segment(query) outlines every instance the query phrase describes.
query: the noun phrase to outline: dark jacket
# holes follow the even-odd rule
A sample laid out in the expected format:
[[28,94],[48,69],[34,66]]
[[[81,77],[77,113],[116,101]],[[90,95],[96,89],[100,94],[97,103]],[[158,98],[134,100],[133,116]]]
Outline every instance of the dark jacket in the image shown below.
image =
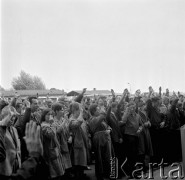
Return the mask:
[[160,114],[159,110],[152,106],[152,103],[150,99],[149,99],[147,103],[147,115],[150,120],[151,124],[151,128],[155,129],[159,129],[160,127],[160,123],[162,122],[161,113]]
[[114,113],[112,111],[107,118],[107,123],[112,129],[111,134],[111,138],[113,142],[119,142],[119,139],[123,137],[122,136],[120,128],[118,119]]
[[23,117],[18,119],[15,124],[14,126],[17,130],[21,143],[21,160],[22,162],[28,158],[28,153],[27,148],[25,142],[23,138],[25,136],[25,132],[26,124],[27,123],[30,121],[31,113],[31,108],[27,108],[25,112]]

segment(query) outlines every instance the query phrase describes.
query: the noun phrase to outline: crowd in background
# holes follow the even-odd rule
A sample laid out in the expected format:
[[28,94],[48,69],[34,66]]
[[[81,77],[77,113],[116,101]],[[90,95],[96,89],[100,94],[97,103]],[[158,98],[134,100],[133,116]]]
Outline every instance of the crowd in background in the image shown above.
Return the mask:
[[[113,90],[111,89],[112,97],[100,96],[89,97],[85,96],[86,89],[83,89],[82,93],[72,101],[64,97],[59,98],[56,102],[49,98],[44,101],[40,101],[38,97],[30,97],[23,99],[19,96],[12,98],[9,102],[2,98],[0,101],[0,179],[88,179],[88,176],[83,172],[90,169],[90,165],[95,163],[95,175],[98,180],[111,179],[111,160],[116,157],[118,161],[118,178],[125,176],[128,178],[133,178],[133,172],[137,167],[134,165],[138,162],[143,163],[143,171],[147,173],[148,167],[150,162],[159,163],[162,161],[168,164],[181,161],[181,148],[180,127],[185,124],[185,100],[183,95],[179,93],[170,96],[168,90],[162,94],[162,89],[159,87],[159,93],[154,93],[152,87],[149,87],[149,91],[147,95],[142,95],[139,89],[135,94],[133,97],[126,88],[121,96],[116,96]],[[124,171],[121,170],[121,164],[126,160]]]

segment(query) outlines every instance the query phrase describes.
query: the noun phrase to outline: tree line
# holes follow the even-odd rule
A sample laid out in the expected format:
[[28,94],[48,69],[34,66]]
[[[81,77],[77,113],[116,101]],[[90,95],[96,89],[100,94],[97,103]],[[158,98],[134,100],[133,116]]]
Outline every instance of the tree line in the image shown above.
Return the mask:
[[[22,70],[19,75],[18,77],[14,77],[11,83],[12,86],[14,90],[46,90],[46,88],[45,84],[41,78],[37,76],[33,76],[29,74]],[[5,90],[0,84],[0,89],[1,91]]]

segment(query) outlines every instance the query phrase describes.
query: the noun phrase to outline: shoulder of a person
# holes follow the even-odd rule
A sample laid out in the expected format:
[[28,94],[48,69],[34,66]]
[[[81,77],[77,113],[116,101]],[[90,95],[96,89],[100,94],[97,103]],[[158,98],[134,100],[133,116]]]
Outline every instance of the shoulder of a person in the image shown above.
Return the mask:
[[41,128],[44,128],[49,127],[50,129],[50,124],[45,122],[42,122],[41,124]]

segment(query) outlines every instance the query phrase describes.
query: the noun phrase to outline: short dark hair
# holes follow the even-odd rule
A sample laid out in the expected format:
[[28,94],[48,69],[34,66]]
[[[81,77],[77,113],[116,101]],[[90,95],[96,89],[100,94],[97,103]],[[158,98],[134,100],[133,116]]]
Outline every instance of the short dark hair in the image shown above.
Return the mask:
[[71,105],[71,113],[73,114],[75,111],[79,110],[79,103],[77,102],[73,102]]
[[33,98],[34,99],[38,99],[37,98],[36,96],[31,96],[29,98],[28,96],[28,101],[29,101],[31,105],[32,103]]
[[52,105],[52,109],[56,114],[56,111],[59,111],[63,109],[63,107],[61,103],[55,103]]
[[49,108],[47,108],[43,110],[41,116],[40,123],[44,122],[45,120],[45,118],[46,114],[47,114],[51,111],[53,110]]
[[95,113],[97,109],[98,105],[95,103],[94,103],[90,105],[89,110],[90,114],[93,116]]
[[21,107],[22,103],[16,103],[15,108],[17,109]]
[[152,97],[151,100],[153,102],[158,102],[160,99],[160,97],[154,96],[156,97]]

